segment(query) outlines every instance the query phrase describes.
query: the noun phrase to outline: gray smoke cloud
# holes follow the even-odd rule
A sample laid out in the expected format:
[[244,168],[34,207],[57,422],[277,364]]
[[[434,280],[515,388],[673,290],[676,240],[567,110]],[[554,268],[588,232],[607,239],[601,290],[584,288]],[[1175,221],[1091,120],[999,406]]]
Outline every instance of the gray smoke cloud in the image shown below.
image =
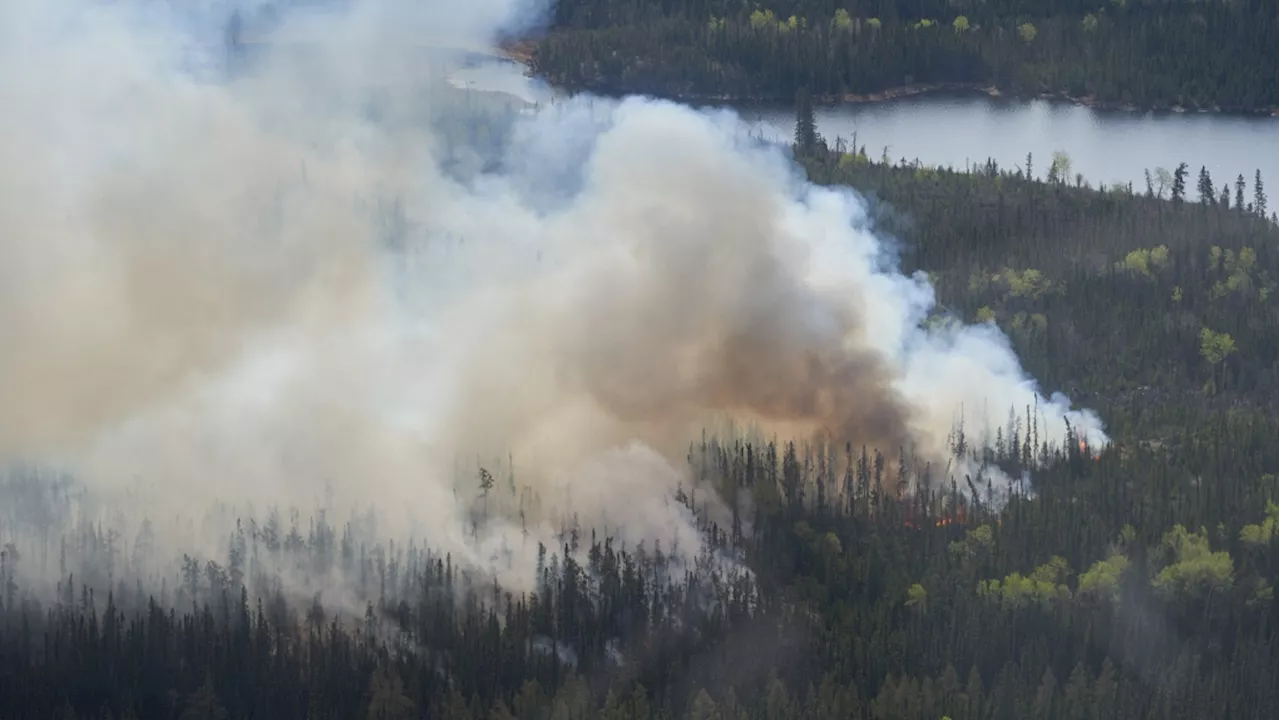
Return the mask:
[[[463,3],[374,1],[285,16],[232,79],[209,80],[192,71],[194,60],[216,58],[221,16],[202,5],[182,17],[140,2],[13,0],[0,8],[0,385],[0,458],[59,462],[96,492],[169,517],[203,503],[376,505],[396,532],[411,532],[479,567],[489,567],[525,537],[549,538],[568,513],[632,542],[656,539],[696,551],[699,539],[688,511],[670,498],[688,479],[679,458],[700,429],[729,417],[783,437],[848,439],[889,449],[906,444],[941,462],[962,406],[969,433],[993,432],[1009,409],[1035,405],[1049,429],[1068,421],[1094,445],[1106,440],[1098,417],[1038,391],[997,329],[987,326],[922,327],[935,299],[926,278],[899,274],[874,235],[864,204],[851,190],[808,186],[779,150],[750,143],[738,118],[638,97],[616,102],[578,99],[517,119],[497,171],[463,151],[441,118],[466,117],[478,100],[445,81],[459,51],[487,48],[498,30],[537,16],[537,6],[502,0]],[[472,468],[511,457],[527,494],[480,497]],[[528,585],[531,563],[516,561],[496,570],[505,582]],[[170,530],[193,544],[199,533],[177,521]]]

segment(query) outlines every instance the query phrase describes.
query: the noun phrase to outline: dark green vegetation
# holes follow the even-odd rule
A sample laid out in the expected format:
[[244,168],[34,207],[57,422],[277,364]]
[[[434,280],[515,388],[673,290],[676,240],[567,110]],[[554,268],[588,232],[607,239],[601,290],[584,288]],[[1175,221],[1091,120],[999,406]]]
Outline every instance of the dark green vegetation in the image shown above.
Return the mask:
[[[1104,450],[1078,448],[1068,428],[1043,428],[1018,407],[995,438],[955,437],[955,447],[1017,477],[1034,464],[1032,487],[998,510],[984,478],[951,477],[888,448],[746,445],[735,440],[694,442],[688,461],[740,511],[722,527],[704,523],[710,544],[743,559],[753,576],[720,564],[674,568],[661,547],[621,548],[585,529],[566,528],[562,545],[540,553],[537,593],[510,595],[420,546],[382,543],[364,518],[336,528],[323,518],[229,522],[227,555],[187,560],[174,578],[137,577],[153,541],[74,521],[69,492],[16,471],[2,480],[0,535],[45,533],[48,543],[5,547],[0,560],[0,718],[609,718],[923,718],[1263,718],[1277,715],[1276,527],[1277,379],[1276,227],[1267,220],[1263,189],[1198,193],[1184,171],[1175,203],[1138,191],[1077,188],[1062,157],[1045,170],[982,168],[962,173],[871,161],[863,153],[834,152],[803,131],[802,162],[818,183],[847,183],[879,199],[871,211],[902,243],[903,265],[932,273],[944,305],[966,321],[991,321],[1007,332],[1030,373],[1103,413],[1116,444]],[[343,578],[352,595],[321,594],[311,603],[286,603],[283,593],[299,575]],[[55,598],[33,599],[20,579],[43,562],[62,578]],[[477,471],[476,488],[508,493],[505,472]],[[1064,440],[1065,455],[1043,449],[1047,439]],[[922,490],[899,501],[907,482]]]
[[826,97],[873,94],[906,86],[950,83],[988,87],[1019,95],[1060,94],[1116,105],[1264,110],[1277,106],[1277,4],[1260,0],[1213,2],[1128,0],[910,0],[906,2],[833,0],[662,0],[558,0],[551,29],[533,48],[533,68],[554,84],[606,93],[639,92],[669,97],[790,100],[800,86]]

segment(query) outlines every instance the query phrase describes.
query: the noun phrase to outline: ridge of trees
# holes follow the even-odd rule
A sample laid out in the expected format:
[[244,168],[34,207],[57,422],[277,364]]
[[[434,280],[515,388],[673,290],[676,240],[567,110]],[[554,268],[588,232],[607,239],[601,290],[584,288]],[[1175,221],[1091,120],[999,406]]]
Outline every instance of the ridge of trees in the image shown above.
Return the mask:
[[747,4],[722,0],[558,0],[549,31],[533,43],[531,63],[535,71],[557,86],[604,93],[641,93],[685,99],[790,100],[801,86],[818,98],[837,99],[871,95],[903,88],[920,90],[941,86],[991,87],[1012,95],[1059,95],[1103,105],[1155,108],[1179,107],[1259,112],[1277,107],[1277,8],[1273,2],[1230,3],[1054,0],[1043,4],[1020,0],[980,1],[836,2],[829,0],[761,0]]

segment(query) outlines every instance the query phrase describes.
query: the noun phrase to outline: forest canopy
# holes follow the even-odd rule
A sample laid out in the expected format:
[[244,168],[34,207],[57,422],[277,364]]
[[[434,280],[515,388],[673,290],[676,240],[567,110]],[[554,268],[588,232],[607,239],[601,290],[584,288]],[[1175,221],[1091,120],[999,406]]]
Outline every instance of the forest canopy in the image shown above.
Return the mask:
[[765,0],[749,3],[714,0],[674,0],[638,3],[631,0],[564,0],[556,3],[551,26],[532,46],[532,68],[554,83],[569,88],[616,94],[638,92],[685,99],[790,100],[800,87],[826,99],[854,99],[905,88],[952,87],[989,88],[1019,96],[1063,96],[1104,106],[1154,108],[1180,107],[1265,112],[1277,108],[1278,22],[1276,5],[1258,0],[1234,3],[1051,0],[1047,2],[1004,0],[989,2],[917,0],[906,2],[834,2],[830,0]]

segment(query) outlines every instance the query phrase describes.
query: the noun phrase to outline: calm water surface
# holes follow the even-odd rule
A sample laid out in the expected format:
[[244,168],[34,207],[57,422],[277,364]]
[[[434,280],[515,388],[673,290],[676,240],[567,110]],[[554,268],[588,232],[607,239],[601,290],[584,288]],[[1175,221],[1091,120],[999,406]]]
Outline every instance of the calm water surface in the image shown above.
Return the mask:
[[[879,158],[887,145],[891,159],[919,159],[922,163],[960,168],[992,158],[1003,167],[1023,167],[1030,151],[1036,176],[1044,176],[1054,151],[1064,151],[1071,160],[1072,174],[1081,173],[1090,184],[1132,182],[1136,191],[1145,190],[1144,169],[1163,167],[1172,172],[1179,162],[1186,162],[1191,172],[1187,187],[1193,194],[1200,165],[1207,167],[1219,191],[1225,182],[1233,187],[1237,175],[1243,174],[1248,182],[1247,197],[1252,198],[1254,171],[1260,168],[1271,208],[1277,207],[1280,121],[1274,117],[1252,117],[1202,113],[1142,113],[1099,110],[1058,102],[997,99],[979,95],[961,96],[929,95],[870,104],[824,107],[817,110],[818,131],[831,141],[838,136],[850,142],[855,135],[870,157]],[[794,128],[794,111],[788,107],[740,107],[744,119],[757,125],[766,136],[790,139]]]
[[[1219,193],[1226,182],[1234,198],[1236,175],[1246,176],[1248,201],[1252,201],[1254,170],[1261,170],[1270,209],[1280,208],[1280,118],[1202,113],[1145,113],[1097,110],[1065,103],[1040,100],[1022,101],[976,95],[941,95],[933,94],[869,104],[850,104],[821,107],[816,112],[819,132],[832,143],[838,137],[865,147],[869,156],[879,159],[886,146],[891,159],[918,160],[924,164],[960,168],[992,158],[1003,168],[1025,167],[1027,153],[1032,153],[1033,173],[1043,178],[1055,151],[1066,152],[1071,162],[1071,177],[1078,173],[1092,185],[1132,182],[1136,192],[1145,191],[1144,170],[1163,167],[1171,173],[1180,161],[1189,164],[1188,192],[1194,197],[1200,165],[1207,167]],[[546,102],[552,96],[544,83],[523,77],[514,63],[488,63],[455,73],[455,84],[510,93],[531,102]],[[789,142],[794,130],[794,110],[788,105],[737,107],[744,120],[766,137]]]

